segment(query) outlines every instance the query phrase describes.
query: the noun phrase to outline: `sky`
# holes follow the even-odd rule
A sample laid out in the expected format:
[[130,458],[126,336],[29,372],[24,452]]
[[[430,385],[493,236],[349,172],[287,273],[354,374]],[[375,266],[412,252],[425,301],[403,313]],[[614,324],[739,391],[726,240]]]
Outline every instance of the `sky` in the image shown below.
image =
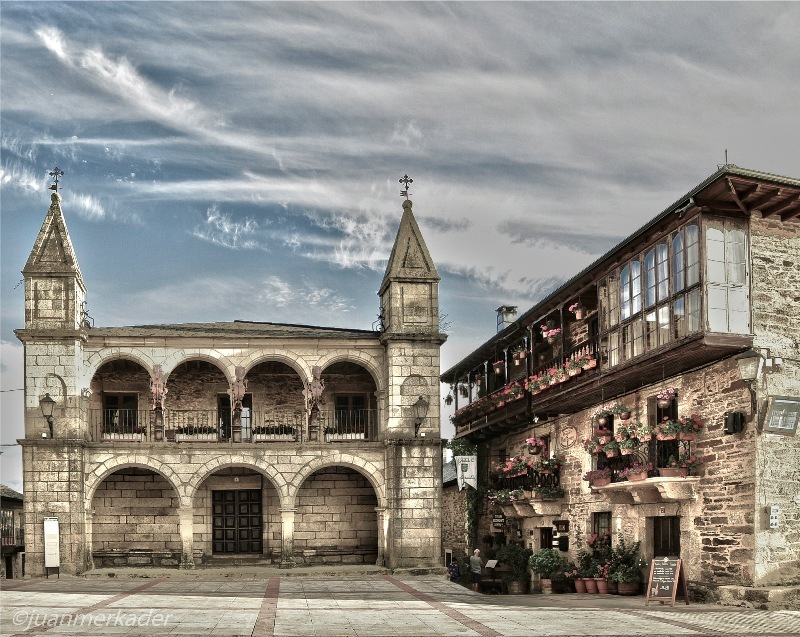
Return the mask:
[[[727,160],[739,166],[800,178],[797,108],[800,103],[800,3],[531,3],[11,2],[0,2],[0,353],[2,482],[21,491],[22,379],[22,347],[12,331],[24,326],[23,268],[49,206],[49,170],[60,167],[62,207],[88,290],[88,310],[96,326],[243,320],[309,324],[370,329],[378,314],[378,289],[402,211],[399,179],[409,174],[415,215],[440,274],[440,308],[449,326],[441,367],[446,370],[494,333],[496,307],[509,303],[525,310],[690,190]],[[442,435],[454,433],[444,411]]]

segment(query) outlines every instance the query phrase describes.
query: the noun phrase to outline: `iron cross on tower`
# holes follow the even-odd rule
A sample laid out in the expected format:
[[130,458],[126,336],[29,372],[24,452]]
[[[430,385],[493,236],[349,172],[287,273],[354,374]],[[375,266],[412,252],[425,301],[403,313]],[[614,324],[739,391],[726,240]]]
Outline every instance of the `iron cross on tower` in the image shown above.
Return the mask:
[[405,196],[406,200],[408,200],[409,196],[408,188],[409,184],[413,183],[413,179],[409,178],[409,177],[406,173],[404,177],[399,180],[399,183],[404,184],[405,189],[400,192],[400,196]]
[[65,173],[56,166],[48,174],[55,180],[53,184],[49,186],[49,189],[53,190],[57,192],[58,190],[58,183],[59,177],[63,176]]

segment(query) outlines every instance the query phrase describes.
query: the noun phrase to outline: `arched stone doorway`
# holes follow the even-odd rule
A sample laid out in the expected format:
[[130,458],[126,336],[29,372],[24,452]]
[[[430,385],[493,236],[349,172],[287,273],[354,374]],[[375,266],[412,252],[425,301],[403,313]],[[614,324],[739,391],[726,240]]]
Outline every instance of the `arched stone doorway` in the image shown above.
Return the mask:
[[377,386],[369,371],[358,363],[343,361],[334,363],[322,370],[321,377],[325,387],[322,397],[320,412],[320,424],[321,438],[328,442],[337,442],[353,440],[378,440]]
[[155,471],[138,467],[124,467],[110,474],[97,486],[91,503],[92,517],[92,554],[95,567],[134,566],[178,566],[181,561],[181,543],[178,494],[168,480]]
[[227,440],[230,436],[231,413],[229,391],[230,385],[229,380],[221,368],[206,360],[195,359],[182,362],[170,373],[166,383],[167,387],[165,425],[165,438],[171,441],[192,440]]
[[374,488],[362,474],[348,467],[329,466],[316,470],[302,484],[296,493],[293,542],[295,562],[299,564],[329,564],[333,563],[352,564],[375,564],[378,557],[378,517],[376,511],[378,502]]
[[275,361],[265,361],[254,366],[246,373],[247,389],[243,402],[242,427],[242,439],[246,441],[293,441],[305,439],[306,407],[303,380],[293,368],[283,362]]
[[194,551],[202,554],[203,563],[221,562],[226,558],[252,558],[269,563],[280,563],[281,547],[281,525],[280,498],[275,486],[259,472],[247,467],[227,467],[210,474],[196,489],[193,500],[194,526]]

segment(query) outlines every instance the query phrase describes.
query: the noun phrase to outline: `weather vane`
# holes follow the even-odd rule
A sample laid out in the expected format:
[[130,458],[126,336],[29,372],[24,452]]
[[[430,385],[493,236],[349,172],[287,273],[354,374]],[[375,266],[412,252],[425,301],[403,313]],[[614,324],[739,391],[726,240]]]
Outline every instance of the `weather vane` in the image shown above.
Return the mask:
[[49,172],[49,176],[54,177],[55,183],[50,186],[48,188],[57,192],[58,190],[58,183],[59,177],[63,176],[65,173],[56,166],[53,170]]
[[404,184],[405,189],[400,192],[400,196],[405,196],[406,200],[408,200],[409,196],[408,188],[409,184],[413,183],[413,179],[409,178],[409,177],[406,173],[404,177],[399,180],[399,183]]

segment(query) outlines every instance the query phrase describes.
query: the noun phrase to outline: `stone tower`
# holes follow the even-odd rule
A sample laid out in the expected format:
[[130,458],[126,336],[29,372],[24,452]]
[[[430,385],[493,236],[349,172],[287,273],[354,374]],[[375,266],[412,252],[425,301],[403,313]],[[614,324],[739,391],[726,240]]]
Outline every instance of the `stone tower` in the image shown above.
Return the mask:
[[[390,568],[441,565],[441,463],[439,367],[440,347],[447,337],[439,332],[438,285],[440,278],[412,212],[412,201],[403,202],[403,214],[384,278],[379,291],[383,331],[381,341],[386,349],[388,421],[386,433],[387,502],[390,509],[387,542],[392,547]],[[415,403],[427,402],[427,413],[421,418]]]
[[[42,524],[45,517],[59,516],[61,553],[65,564],[78,565],[84,562],[83,447],[86,435],[86,400],[81,391],[83,385],[83,346],[86,336],[83,315],[86,289],[60,205],[61,196],[55,191],[51,196],[51,204],[22,273],[25,281],[25,329],[15,331],[24,346],[26,365],[25,417],[25,437],[23,451],[26,540],[33,546],[42,546]],[[42,416],[39,401],[48,394],[55,402],[52,428]],[[29,553],[30,571],[41,572],[43,555],[38,551]],[[70,566],[65,571],[75,571],[78,567]]]

